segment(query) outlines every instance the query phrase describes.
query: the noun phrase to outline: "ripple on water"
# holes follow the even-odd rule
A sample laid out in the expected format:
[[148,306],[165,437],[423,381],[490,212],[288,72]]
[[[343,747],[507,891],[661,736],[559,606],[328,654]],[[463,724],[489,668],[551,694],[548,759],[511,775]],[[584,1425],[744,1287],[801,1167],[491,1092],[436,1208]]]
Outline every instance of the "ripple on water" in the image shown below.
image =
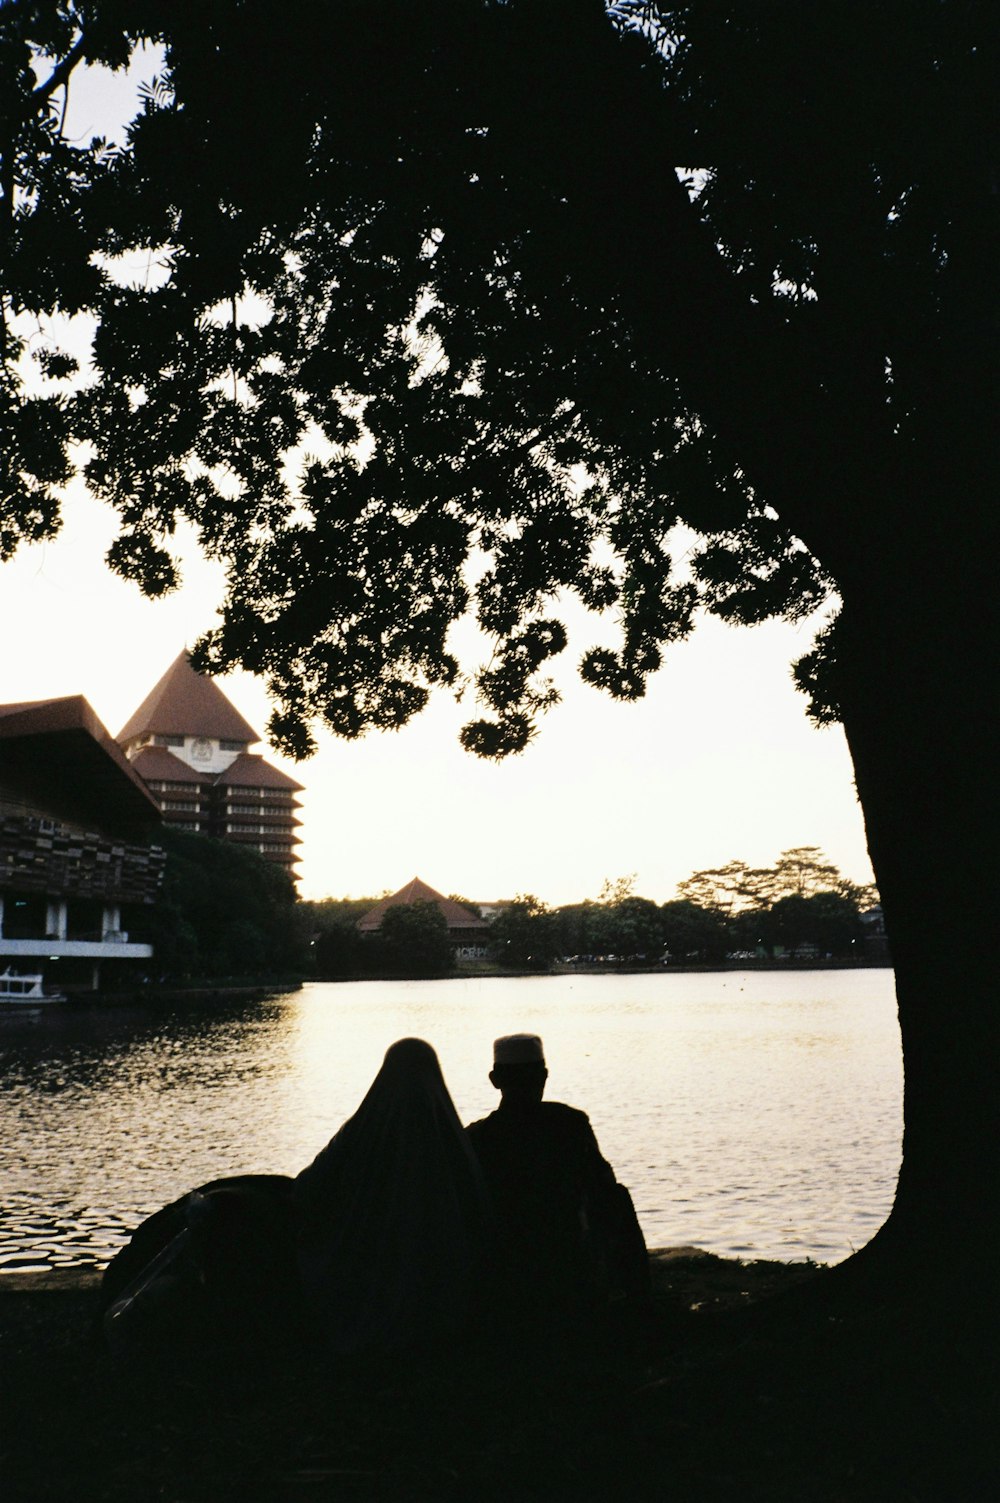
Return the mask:
[[604,1152],[632,1193],[649,1246],[692,1244],[731,1255],[838,1260],[869,1239],[890,1208],[901,1151],[901,1068],[891,973],[885,970],[680,976],[589,977],[307,987],[296,996],[228,1012],[158,1015],[91,1009],[37,1026],[3,1029],[0,1098],[0,1143],[17,1145],[16,1161],[3,1165],[4,1214],[0,1227],[0,1270],[103,1265],[110,1260],[144,1217],[198,1183],[233,1172],[297,1172],[356,1107],[392,1039],[415,1033],[434,1043],[463,1121],[482,1116],[496,1105],[486,1077],[491,1038],[518,1029],[543,1033],[550,1070],[549,1095],[587,1109]]

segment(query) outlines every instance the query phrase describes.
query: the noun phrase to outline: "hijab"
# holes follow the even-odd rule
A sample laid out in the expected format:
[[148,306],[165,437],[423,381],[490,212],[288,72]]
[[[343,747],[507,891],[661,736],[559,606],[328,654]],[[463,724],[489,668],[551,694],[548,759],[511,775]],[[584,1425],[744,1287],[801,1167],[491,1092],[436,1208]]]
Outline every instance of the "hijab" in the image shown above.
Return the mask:
[[388,1048],[382,1067],[357,1111],[295,1181],[293,1193],[296,1220],[298,1274],[307,1307],[330,1351],[342,1353],[395,1349],[454,1333],[466,1318],[483,1271],[489,1220],[487,1196],[479,1167],[448,1092],[434,1048],[420,1039],[403,1039]]

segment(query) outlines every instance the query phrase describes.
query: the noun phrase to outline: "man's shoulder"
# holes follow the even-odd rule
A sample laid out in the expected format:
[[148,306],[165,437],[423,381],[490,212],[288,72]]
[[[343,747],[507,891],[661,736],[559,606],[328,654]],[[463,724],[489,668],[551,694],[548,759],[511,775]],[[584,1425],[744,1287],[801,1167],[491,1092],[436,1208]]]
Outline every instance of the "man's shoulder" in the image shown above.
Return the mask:
[[491,1130],[491,1126],[499,1113],[495,1111],[485,1117],[466,1124],[465,1129],[466,1133],[474,1137],[479,1136]]
[[543,1112],[552,1123],[561,1125],[571,1130],[591,1130],[589,1118],[585,1112],[560,1102],[542,1102],[541,1106]]
[[[553,1130],[590,1134],[592,1130],[588,1116],[582,1111],[563,1103],[542,1101],[537,1108],[537,1118],[533,1117],[540,1125]],[[464,1130],[474,1138],[486,1136],[494,1132],[502,1132],[506,1125],[513,1126],[515,1121],[498,1108],[489,1115],[468,1124]]]

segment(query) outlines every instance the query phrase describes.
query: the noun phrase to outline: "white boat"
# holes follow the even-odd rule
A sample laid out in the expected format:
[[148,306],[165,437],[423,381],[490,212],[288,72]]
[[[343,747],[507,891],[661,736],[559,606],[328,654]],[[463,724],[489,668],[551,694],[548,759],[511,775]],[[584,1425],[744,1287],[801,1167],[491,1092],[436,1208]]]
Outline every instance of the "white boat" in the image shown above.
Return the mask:
[[67,1001],[63,993],[48,993],[43,990],[43,977],[41,973],[27,974],[12,973],[9,968],[0,974],[0,1008],[23,1006],[34,1007]]

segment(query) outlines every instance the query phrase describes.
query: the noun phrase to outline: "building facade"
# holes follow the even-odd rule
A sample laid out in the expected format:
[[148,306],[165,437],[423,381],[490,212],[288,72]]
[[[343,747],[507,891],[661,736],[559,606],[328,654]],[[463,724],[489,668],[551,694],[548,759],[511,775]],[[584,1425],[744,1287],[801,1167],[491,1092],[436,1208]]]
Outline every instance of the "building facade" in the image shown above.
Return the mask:
[[151,959],[150,944],[129,938],[128,913],[139,916],[157,899],[165,853],[153,843],[161,822],[158,806],[84,698],[72,697],[0,707],[0,971],[12,975],[42,974],[49,989],[97,989],[104,965]]
[[358,933],[371,936],[380,930],[387,910],[393,907],[423,903],[433,903],[443,913],[456,959],[476,959],[485,957],[488,953],[489,925],[484,919],[462,904],[441,894],[416,876],[396,893],[383,899],[357,921]]
[[157,803],[167,825],[248,847],[294,874],[299,825],[297,797],[303,786],[249,750],[260,738],[212,680],[195,672],[186,651],[181,653],[118,734],[119,745]]

